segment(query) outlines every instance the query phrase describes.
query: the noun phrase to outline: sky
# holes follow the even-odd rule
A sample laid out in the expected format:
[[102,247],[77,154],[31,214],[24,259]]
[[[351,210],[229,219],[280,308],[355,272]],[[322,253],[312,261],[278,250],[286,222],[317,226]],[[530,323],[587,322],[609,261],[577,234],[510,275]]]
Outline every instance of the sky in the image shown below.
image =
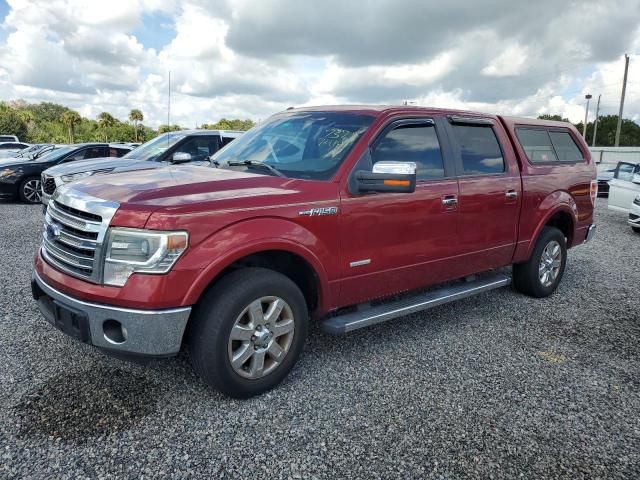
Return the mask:
[[343,104],[400,104],[405,101],[418,105],[467,109],[485,112],[525,116],[559,114],[575,122],[584,118],[586,92],[593,95],[589,119],[595,115],[595,99],[602,94],[601,114],[618,114],[625,52],[631,56],[624,116],[640,123],[640,0],[579,1],[539,0],[529,3],[500,0],[367,0],[79,0],[0,0],[0,100],[49,101],[64,104],[93,119],[104,110],[125,121],[131,108],[142,109],[146,124],[154,127],[167,122],[168,76],[171,71],[171,122],[187,128],[225,118],[249,118],[258,121],[291,106]]

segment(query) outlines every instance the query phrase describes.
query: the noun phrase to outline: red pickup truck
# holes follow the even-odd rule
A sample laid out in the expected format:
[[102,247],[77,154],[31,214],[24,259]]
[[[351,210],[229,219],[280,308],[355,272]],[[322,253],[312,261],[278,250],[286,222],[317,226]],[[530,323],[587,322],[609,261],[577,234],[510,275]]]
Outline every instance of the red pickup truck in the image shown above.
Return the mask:
[[509,284],[534,298],[552,294],[562,278],[568,249],[588,241],[594,233],[593,212],[597,192],[596,171],[583,139],[571,124],[428,108],[348,106],[292,109],[275,115],[211,157],[211,167],[189,166],[94,177],[59,188],[47,209],[42,246],[36,256],[31,291],[46,319],[67,334],[117,356],[174,356],[186,343],[196,372],[210,385],[233,397],[250,397],[273,387],[287,375],[300,355],[311,319],[319,321],[324,332],[340,334]]

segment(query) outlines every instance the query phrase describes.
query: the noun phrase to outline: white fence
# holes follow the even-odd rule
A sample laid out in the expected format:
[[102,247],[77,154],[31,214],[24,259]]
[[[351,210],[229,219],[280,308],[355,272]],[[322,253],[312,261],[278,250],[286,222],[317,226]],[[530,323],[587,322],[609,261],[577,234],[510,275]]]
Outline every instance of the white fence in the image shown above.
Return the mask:
[[598,171],[605,170],[614,167],[618,162],[623,161],[640,162],[640,147],[589,147],[593,159],[597,165]]

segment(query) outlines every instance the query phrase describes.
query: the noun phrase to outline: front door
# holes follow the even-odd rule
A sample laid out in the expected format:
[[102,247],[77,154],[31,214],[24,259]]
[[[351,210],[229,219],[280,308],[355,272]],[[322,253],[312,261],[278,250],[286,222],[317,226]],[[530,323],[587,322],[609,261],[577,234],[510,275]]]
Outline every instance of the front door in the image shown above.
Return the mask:
[[620,162],[616,168],[613,179],[609,181],[609,192],[608,205],[610,209],[627,213],[630,209],[632,203],[636,196],[640,194],[640,184],[632,182],[637,179],[640,172],[640,165],[624,162]]
[[440,282],[456,276],[451,259],[457,249],[457,204],[458,187],[447,149],[442,148],[442,133],[431,118],[393,120],[372,143],[369,151],[354,170],[370,169],[378,161],[416,162],[417,168],[417,185],[414,193],[375,193],[354,195],[345,190],[341,199],[341,279],[340,296],[342,305],[356,304],[392,293],[397,293]]

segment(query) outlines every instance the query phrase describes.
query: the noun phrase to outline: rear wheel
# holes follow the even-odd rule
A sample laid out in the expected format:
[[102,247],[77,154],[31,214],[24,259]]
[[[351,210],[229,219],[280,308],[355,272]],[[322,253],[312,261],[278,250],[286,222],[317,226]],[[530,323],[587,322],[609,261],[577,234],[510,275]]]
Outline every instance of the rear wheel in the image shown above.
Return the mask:
[[41,182],[39,177],[29,177],[22,181],[19,187],[19,194],[20,200],[26,203],[36,204],[41,202]]
[[203,298],[195,309],[189,336],[192,364],[195,370],[209,385],[230,396],[237,398],[245,398],[260,394],[276,386],[290,371],[301,352],[307,332],[308,312],[303,294],[294,282],[282,274],[264,268],[248,268],[233,272],[218,282]]
[[534,297],[545,297],[551,295],[556,289],[562,278],[566,264],[566,241],[562,232],[554,227],[544,227],[537,241],[529,261],[513,265],[513,279],[515,288],[521,292]]

